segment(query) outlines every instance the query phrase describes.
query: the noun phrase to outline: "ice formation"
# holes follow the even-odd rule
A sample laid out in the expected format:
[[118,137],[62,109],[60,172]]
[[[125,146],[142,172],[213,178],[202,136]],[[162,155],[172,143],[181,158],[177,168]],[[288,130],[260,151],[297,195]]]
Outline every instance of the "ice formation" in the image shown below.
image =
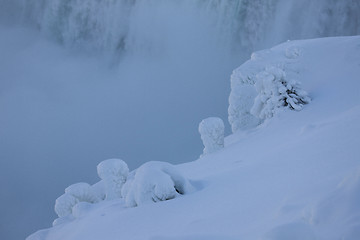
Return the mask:
[[222,120],[222,119],[215,117],[210,117],[201,121],[199,125],[199,132],[204,145],[203,154],[202,156],[208,154],[215,152],[224,147],[224,124]]
[[133,207],[144,204],[154,202],[163,201],[175,198],[178,194],[185,194],[193,191],[193,188],[190,182],[171,164],[164,162],[147,162],[131,173],[122,190],[122,195],[125,199],[125,202],[128,207]]
[[106,200],[110,200],[118,198],[121,198],[121,190],[123,186],[126,181],[129,171],[127,164],[122,160],[118,159],[107,159],[109,160],[105,160],[98,164],[97,168],[97,172],[100,178],[103,180],[105,189],[106,199]]

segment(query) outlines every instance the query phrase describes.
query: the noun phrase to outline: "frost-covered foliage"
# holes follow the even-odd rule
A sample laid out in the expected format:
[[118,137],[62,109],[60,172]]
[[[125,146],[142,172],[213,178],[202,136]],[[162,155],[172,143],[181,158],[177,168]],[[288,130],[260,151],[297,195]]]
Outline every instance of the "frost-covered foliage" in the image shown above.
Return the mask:
[[89,184],[81,182],[82,183],[77,183],[71,185],[65,189],[65,194],[56,199],[55,204],[55,211],[56,213],[60,218],[65,217],[71,214],[72,214],[72,209],[77,203],[82,202],[95,203],[101,200],[97,197],[97,196],[93,190],[93,189]]
[[110,200],[118,198],[121,198],[121,189],[125,182],[129,173],[129,170],[127,165],[123,160],[117,159],[108,159],[98,164],[97,168],[97,172],[100,178],[103,180],[104,184],[105,192],[106,196],[106,200]]
[[105,200],[106,196],[105,188],[105,184],[104,180],[102,180],[92,185],[91,188],[92,191],[99,200]]
[[204,147],[202,156],[206,154],[212,153],[224,147],[224,124],[222,120],[222,119],[215,117],[210,117],[201,121],[199,125],[199,133],[201,134],[201,138],[203,142]]
[[76,205],[79,201],[74,196],[65,193],[55,200],[55,211],[57,215],[61,218],[71,214],[72,212],[72,207]]
[[273,117],[276,112],[281,109],[286,108],[299,111],[311,100],[306,92],[302,90],[296,76],[298,71],[294,69],[294,65],[302,55],[301,49],[290,42],[286,42],[283,50],[275,53],[273,49],[260,51],[253,53],[250,60],[246,62],[234,71],[231,77],[231,91],[229,99],[229,103],[228,116],[233,132],[250,129],[256,127],[266,119]]
[[177,195],[192,192],[193,188],[190,182],[171,164],[164,162],[148,162],[139,167],[136,171],[131,172],[122,190],[122,195],[125,199],[126,206],[131,207],[153,202],[163,201],[175,198]]
[[69,194],[73,196],[80,202],[85,202],[94,203],[99,201],[100,200],[93,191],[91,187],[88,183],[80,182],[82,183],[79,183],[73,184],[66,188],[65,191],[66,194]]
[[292,110],[300,111],[304,105],[310,102],[310,99],[305,91],[300,88],[300,83],[292,79],[287,79],[285,72],[281,69],[277,67],[268,67],[263,71],[256,75],[257,80],[255,84],[255,87],[258,94],[256,98],[253,106],[250,112],[255,116],[261,119],[265,119],[273,117],[277,110],[283,107],[286,107]]

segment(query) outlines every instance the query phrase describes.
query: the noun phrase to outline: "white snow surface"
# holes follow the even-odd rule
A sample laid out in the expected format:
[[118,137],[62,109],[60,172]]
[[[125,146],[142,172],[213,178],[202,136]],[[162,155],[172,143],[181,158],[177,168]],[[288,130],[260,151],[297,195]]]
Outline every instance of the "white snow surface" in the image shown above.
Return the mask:
[[196,161],[174,166],[197,190],[170,200],[130,208],[126,207],[124,198],[92,204],[82,204],[77,207],[77,218],[38,232],[30,236],[26,240],[116,240],[120,239],[133,240],[187,240],[191,239],[202,240],[263,239],[270,240],[333,240],[337,239],[350,240],[360,239],[360,126],[360,36],[291,41],[253,55],[252,59],[242,66],[252,76],[268,66],[277,66],[280,62],[284,71],[295,75],[309,95],[313,100],[300,111],[283,110],[259,126],[248,130],[238,131],[225,139],[225,146],[223,150],[205,156]]

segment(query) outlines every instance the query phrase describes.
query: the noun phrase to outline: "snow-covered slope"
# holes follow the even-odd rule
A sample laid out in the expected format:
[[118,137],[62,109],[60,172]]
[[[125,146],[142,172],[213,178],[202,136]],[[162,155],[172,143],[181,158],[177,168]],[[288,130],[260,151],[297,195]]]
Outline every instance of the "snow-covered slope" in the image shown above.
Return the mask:
[[301,87],[308,93],[312,101],[300,111],[280,110],[271,118],[264,119],[260,126],[236,132],[225,139],[225,148],[189,163],[177,165],[176,169],[189,179],[195,190],[171,200],[141,205],[136,207],[127,207],[122,199],[112,200],[91,204],[84,204],[76,209],[76,218],[31,235],[27,240],[116,240],[120,239],[133,240],[191,239],[222,240],[240,239],[305,240],[316,239],[325,240],[338,239],[353,240],[360,239],[360,106],[360,36],[294,41],[290,41],[270,49],[256,53],[251,59],[234,72],[233,79],[243,75],[250,77],[262,71],[271,65],[280,67],[290,76],[294,77],[302,83]]

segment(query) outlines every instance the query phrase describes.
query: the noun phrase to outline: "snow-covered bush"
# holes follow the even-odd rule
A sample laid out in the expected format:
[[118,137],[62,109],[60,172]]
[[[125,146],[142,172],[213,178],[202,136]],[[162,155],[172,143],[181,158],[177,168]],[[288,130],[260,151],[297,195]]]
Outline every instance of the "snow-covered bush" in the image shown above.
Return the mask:
[[100,201],[103,200],[105,200],[106,196],[105,188],[105,184],[104,180],[100,180],[100,181],[92,185],[91,186],[91,190]]
[[88,183],[80,182],[82,183],[79,183],[73,184],[68,187],[65,189],[65,193],[69,194],[75,197],[79,202],[83,202],[94,203],[99,201],[100,200],[93,191],[91,187]]
[[129,171],[127,164],[122,160],[118,159],[108,159],[98,164],[97,168],[97,172],[99,176],[103,181],[105,190],[106,200],[110,200],[118,198],[121,198],[121,190],[123,186],[126,181]]
[[229,113],[228,119],[232,129],[232,132],[236,132],[238,130],[243,130],[250,129],[256,126],[260,123],[259,119],[250,113],[251,107],[253,106],[256,95],[256,91],[253,85],[243,85],[236,88],[232,90],[232,94],[230,95],[230,99],[231,104],[228,110],[228,115]]
[[222,120],[222,119],[215,117],[210,117],[201,121],[199,125],[199,132],[204,145],[203,154],[202,156],[206,154],[212,153],[224,147],[224,124]]
[[[234,70],[231,76],[231,90],[229,98],[228,119],[232,129],[232,132],[235,132],[239,130],[245,130],[250,129],[256,126],[260,123],[260,119],[251,114],[250,111],[254,103],[254,100],[257,94],[254,86],[256,79],[256,74],[259,68],[257,65],[253,66],[245,66],[243,65],[238,68]],[[264,54],[260,52],[252,54],[252,60],[247,62],[247,64],[252,63],[256,59],[261,57]]]
[[55,211],[56,213],[60,218],[65,217],[71,214],[72,214],[72,209],[76,204],[80,202],[95,203],[99,201],[101,201],[100,200],[95,193],[90,185],[86,183],[80,182],[82,183],[77,183],[71,185],[65,189],[65,194],[61,195],[60,197],[56,199],[55,204]]
[[65,193],[55,200],[55,211],[57,215],[61,218],[71,214],[72,212],[72,207],[76,205],[79,202],[78,199],[73,196],[69,194]]
[[131,172],[122,190],[122,196],[125,198],[125,202],[128,207],[133,207],[147,203],[169,200],[175,198],[177,195],[192,192],[193,188],[190,182],[171,164],[164,162],[147,162],[141,166],[135,171]]
[[263,120],[271,117],[275,114],[277,110],[283,107],[298,111],[302,109],[304,105],[310,102],[310,99],[305,91],[300,88],[300,84],[293,79],[287,79],[285,72],[281,68],[275,67],[267,67],[265,70],[256,75],[257,80],[255,84],[255,87],[258,94],[255,100],[254,104],[251,110],[251,114]]
[[250,60],[249,60],[233,71],[231,78],[231,91],[229,99],[228,119],[233,132],[250,129],[255,127],[262,123],[265,119],[270,118],[279,110],[285,108],[298,111],[302,109],[304,105],[310,102],[310,99],[305,91],[300,88],[300,84],[296,81],[299,71],[295,63],[300,60],[303,55],[301,48],[288,41],[286,48],[279,52],[273,49],[265,50],[253,53]]

